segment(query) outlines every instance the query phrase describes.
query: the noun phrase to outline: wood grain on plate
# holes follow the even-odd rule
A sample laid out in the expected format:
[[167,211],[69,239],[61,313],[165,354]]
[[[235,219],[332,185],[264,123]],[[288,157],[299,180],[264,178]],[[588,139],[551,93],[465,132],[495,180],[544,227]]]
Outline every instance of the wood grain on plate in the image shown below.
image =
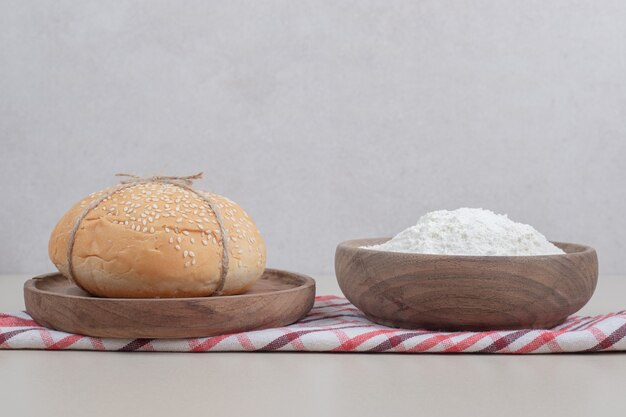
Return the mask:
[[305,316],[313,306],[316,285],[312,278],[295,273],[267,268],[263,275],[247,293],[240,295],[188,298],[144,299],[121,299],[93,297],[83,291],[60,274],[56,273],[33,278],[24,284],[24,295],[27,312],[39,323],[47,327],[72,333],[101,337],[136,338],[183,338],[202,337],[288,325]]
[[571,314],[583,307],[591,297],[595,289],[598,275],[598,264],[595,250],[589,246],[555,242],[567,254],[542,256],[455,256],[389,252],[365,249],[360,247],[382,243],[390,238],[352,240],[341,244],[336,249],[335,266],[339,286],[347,298],[373,321],[388,326],[406,328],[422,328],[442,330],[469,330],[549,328],[561,323]]

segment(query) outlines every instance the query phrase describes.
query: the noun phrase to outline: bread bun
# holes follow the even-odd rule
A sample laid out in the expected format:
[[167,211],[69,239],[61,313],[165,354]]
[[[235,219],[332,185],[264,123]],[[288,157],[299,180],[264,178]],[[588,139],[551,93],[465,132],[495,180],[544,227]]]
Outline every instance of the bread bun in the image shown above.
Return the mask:
[[[109,188],[90,195],[72,207],[62,218],[53,230],[49,243],[49,256],[60,272],[89,293],[103,297],[136,298],[209,296],[217,292],[226,295],[243,293],[261,276],[265,268],[266,252],[264,242],[253,220],[239,205],[224,197],[165,182],[144,182],[130,185],[122,189]],[[219,221],[211,206],[218,210],[227,236],[227,271],[222,284],[223,248]],[[71,251],[72,261],[71,271],[68,262],[68,243],[75,224],[86,211],[85,215],[78,225]],[[96,201],[112,193],[100,203]]]

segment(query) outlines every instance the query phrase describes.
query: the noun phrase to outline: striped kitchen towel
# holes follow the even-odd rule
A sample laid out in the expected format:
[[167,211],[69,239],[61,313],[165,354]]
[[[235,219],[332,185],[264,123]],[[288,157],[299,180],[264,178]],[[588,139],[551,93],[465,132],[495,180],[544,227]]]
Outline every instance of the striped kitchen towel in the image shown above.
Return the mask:
[[589,317],[572,316],[564,323],[550,330],[537,330],[533,329],[509,331],[459,332],[440,332],[389,328],[371,322],[357,309],[344,298],[335,296],[318,296],[310,313],[299,322],[285,327],[193,339],[104,339],[56,331],[40,326],[26,312],[0,313],[0,349],[81,350],[118,351],[220,352],[251,351],[356,352],[423,353],[509,353],[514,354],[582,352],[626,351],[626,311]]

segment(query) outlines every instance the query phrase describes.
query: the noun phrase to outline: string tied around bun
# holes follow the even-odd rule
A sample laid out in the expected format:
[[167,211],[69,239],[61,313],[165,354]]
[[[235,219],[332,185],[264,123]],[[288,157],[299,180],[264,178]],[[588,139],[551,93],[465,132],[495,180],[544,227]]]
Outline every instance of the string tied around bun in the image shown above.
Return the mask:
[[120,184],[130,184],[154,182],[167,183],[180,186],[192,187],[194,180],[202,179],[203,175],[203,172],[199,172],[195,174],[188,176],[161,176],[141,177],[133,174],[119,173],[115,174],[115,176],[120,177],[126,177],[127,179],[120,181]]
[[174,185],[193,193],[206,203],[215,216],[220,232],[220,238],[222,249],[222,262],[220,274],[220,280],[216,289],[213,295],[220,295],[224,287],[229,266],[228,241],[228,234],[227,229],[224,224],[220,209],[217,204],[212,201],[207,194],[198,191],[192,188],[193,181],[203,178],[203,172],[199,172],[189,176],[160,176],[142,177],[132,174],[118,173],[114,175],[118,177],[125,177],[126,179],[120,181],[119,185],[115,186],[96,199],[91,202],[76,219],[68,239],[67,250],[68,274],[71,281],[77,284],[74,275],[72,255],[76,235],[82,221],[90,211],[96,207],[105,200],[121,190],[143,183],[161,183]]

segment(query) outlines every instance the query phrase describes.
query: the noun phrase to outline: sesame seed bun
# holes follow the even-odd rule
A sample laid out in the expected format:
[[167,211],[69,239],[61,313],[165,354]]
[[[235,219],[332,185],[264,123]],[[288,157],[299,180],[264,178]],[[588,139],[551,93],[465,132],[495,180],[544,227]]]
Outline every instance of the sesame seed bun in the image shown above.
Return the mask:
[[[152,182],[137,184],[117,191],[88,212],[81,222],[76,233],[72,254],[73,278],[77,285],[93,295],[118,298],[191,297],[209,296],[215,292],[220,283],[223,254],[220,228],[215,215],[207,203],[196,194],[174,184]],[[197,191],[209,199],[219,209],[228,237],[229,264],[222,295],[242,294],[261,276],[265,268],[266,251],[264,242],[253,220],[239,205],[224,197],[215,194]],[[54,229],[49,242],[49,257],[62,274],[70,278],[67,256],[67,247],[70,234],[76,220],[91,203],[112,190],[107,189],[92,194],[75,205],[64,215]]]

